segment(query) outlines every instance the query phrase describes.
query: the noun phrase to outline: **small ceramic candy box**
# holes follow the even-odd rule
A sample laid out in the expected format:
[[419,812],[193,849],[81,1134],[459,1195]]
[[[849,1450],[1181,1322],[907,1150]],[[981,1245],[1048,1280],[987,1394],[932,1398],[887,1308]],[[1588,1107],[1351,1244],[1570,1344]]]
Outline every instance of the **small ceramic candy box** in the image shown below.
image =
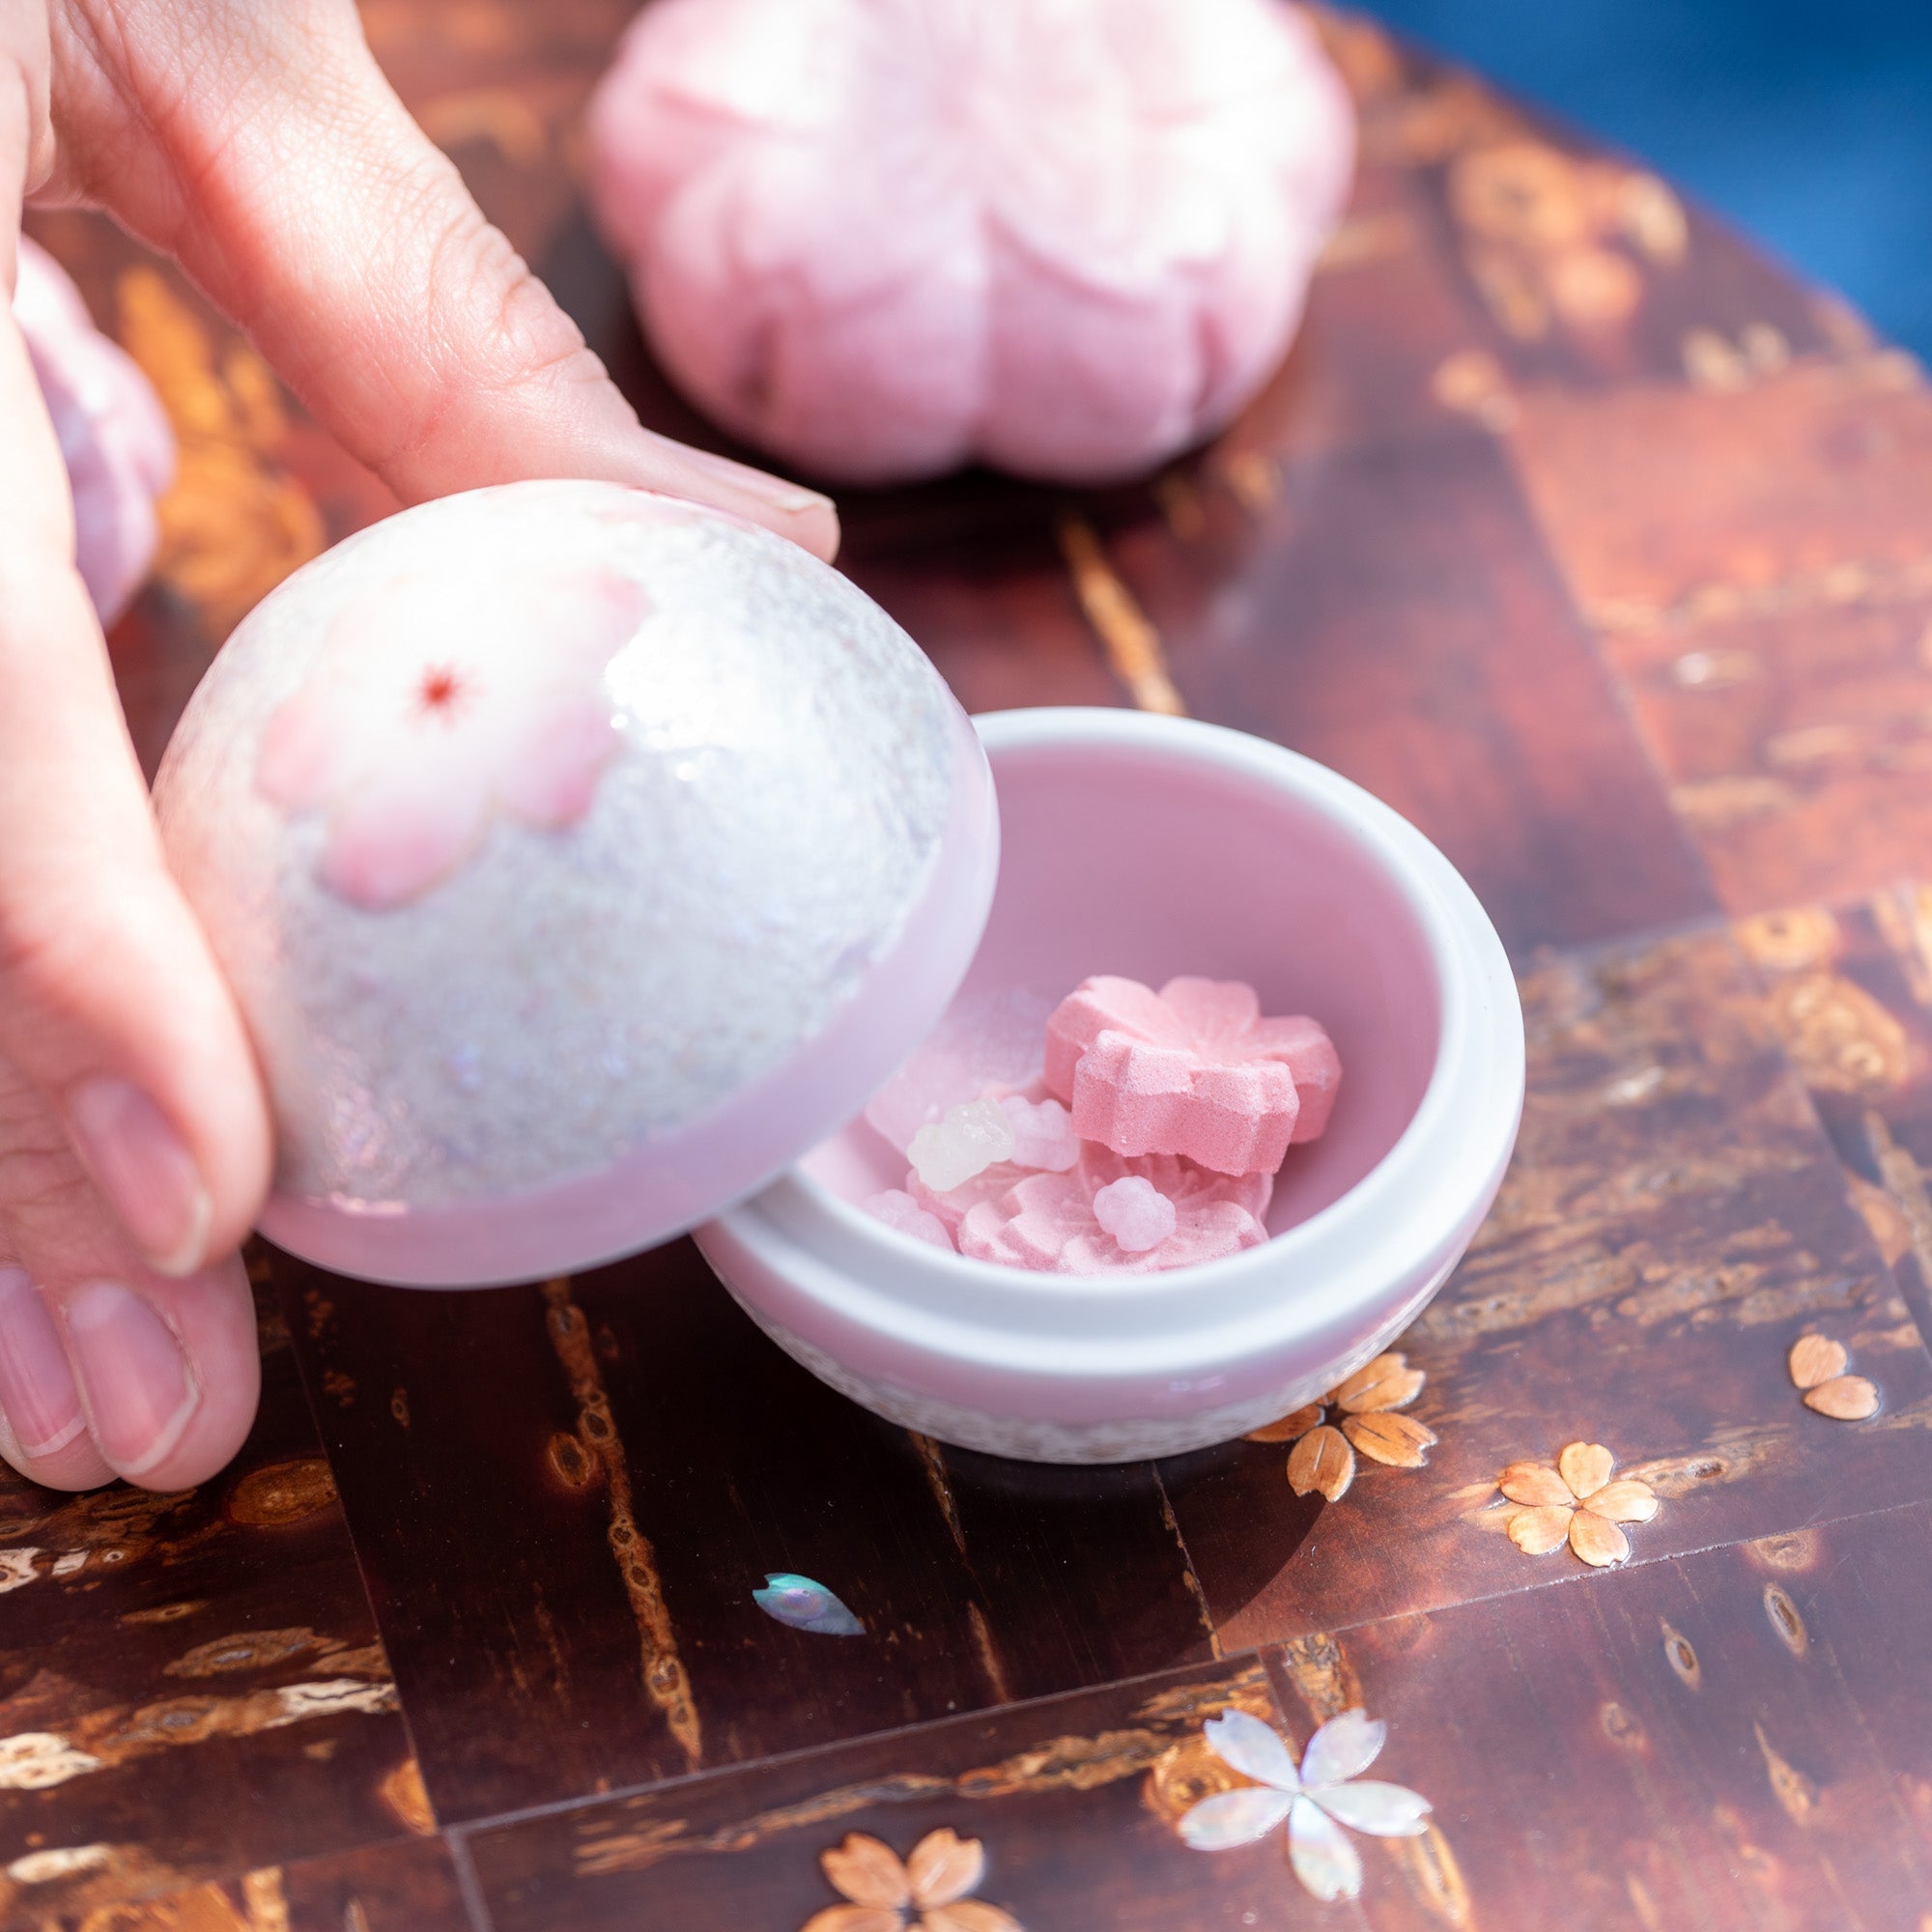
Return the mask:
[[980,1259],[881,1219],[873,1203],[907,1180],[899,1082],[764,1192],[697,1231],[711,1264],[765,1331],[824,1379],[885,1415],[939,1438],[1005,1455],[1058,1462],[1118,1461],[1177,1452],[1235,1436],[1321,1394],[1411,1322],[1460,1258],[1492,1200],[1515,1141],[1524,1079],[1520,1010],[1502,946],[1466,884],[1420,834],[1344,779],[1279,748],[1209,725],[1131,712],[1047,709],[979,719],[999,802],[1003,851],[990,917],[960,992],[923,1061],[1007,1055],[1015,1081],[1038,1056],[1056,998],[1102,970],[1155,989],[1183,975],[1254,988],[1263,1014],[1318,1015],[1345,1069],[1318,1136],[1286,1147],[1260,1219],[1266,1236],[1194,1265],[1140,1269],[1103,1221],[1094,1247],[1119,1260],[1094,1273]]
[[828,1382],[899,1423],[991,1452],[1068,1463],[1135,1459],[1233,1437],[1334,1384],[1413,1319],[1463,1253],[1501,1181],[1522,1101],[1522,1023],[1506,956],[1468,886],[1415,830],[1349,781],[1278,747],[1211,725],[1118,710],[1030,710],[968,721],[914,642],[837,572],[748,525],[608,484],[526,482],[419,506],[352,538],[291,578],[241,625],[184,717],[156,789],[168,852],[242,1002],[275,1107],[280,1161],[264,1231],[319,1264],[387,1283],[455,1287],[567,1273],[692,1230],[722,1281],[775,1341]]

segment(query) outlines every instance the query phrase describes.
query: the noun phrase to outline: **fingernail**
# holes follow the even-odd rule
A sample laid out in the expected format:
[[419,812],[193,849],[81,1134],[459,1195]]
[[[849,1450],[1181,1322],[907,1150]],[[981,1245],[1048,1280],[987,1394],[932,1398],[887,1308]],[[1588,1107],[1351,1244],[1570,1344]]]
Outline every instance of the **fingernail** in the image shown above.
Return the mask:
[[801,515],[817,509],[836,516],[836,509],[831,497],[804,486],[710,451],[688,447],[680,452],[682,460],[702,473],[738,494],[787,514]]
[[190,1154],[165,1115],[141,1091],[119,1079],[99,1078],[81,1084],[69,1098],[70,1131],[83,1162],[153,1268],[168,1276],[185,1276],[203,1264],[213,1206]]
[[147,1301],[116,1283],[100,1282],[85,1285],[70,1298],[65,1309],[68,1335],[93,1436],[103,1458],[120,1474],[136,1477],[156,1464],[175,1447],[197,1404],[199,1392],[192,1371],[171,1328]]
[[53,1454],[74,1439],[86,1426],[79,1396],[55,1322],[28,1276],[16,1267],[0,1268],[0,1410],[23,1457],[37,1458]]

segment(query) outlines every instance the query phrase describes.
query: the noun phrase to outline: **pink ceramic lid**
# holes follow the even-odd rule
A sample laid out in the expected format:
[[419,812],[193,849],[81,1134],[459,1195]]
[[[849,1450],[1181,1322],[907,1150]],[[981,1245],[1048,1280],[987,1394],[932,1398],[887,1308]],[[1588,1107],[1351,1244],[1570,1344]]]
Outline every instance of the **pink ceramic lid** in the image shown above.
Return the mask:
[[190,704],[156,785],[167,850],[240,997],[271,1092],[279,1165],[262,1229],[290,1251],[345,1273],[415,1286],[483,1285],[571,1271],[665,1240],[753,1192],[856,1112],[941,1015],[968,968],[986,919],[998,862],[998,820],[984,753],[959,706],[911,639],[838,573],[765,531],[611,484],[508,485],[412,509],[350,539],[292,577],[242,624]]
[[855,1114],[944,1013],[970,963],[989,908],[997,867],[998,820],[983,755],[961,713],[948,821],[929,881],[892,948],[872,965],[822,1031],[796,1045],[773,1070],[686,1125],[625,1152],[605,1169],[542,1189],[461,1204],[370,1208],[277,1188],[262,1216],[261,1230],[279,1245],[339,1272],[416,1287],[481,1286],[571,1272],[639,1250],[696,1227],[758,1190]]

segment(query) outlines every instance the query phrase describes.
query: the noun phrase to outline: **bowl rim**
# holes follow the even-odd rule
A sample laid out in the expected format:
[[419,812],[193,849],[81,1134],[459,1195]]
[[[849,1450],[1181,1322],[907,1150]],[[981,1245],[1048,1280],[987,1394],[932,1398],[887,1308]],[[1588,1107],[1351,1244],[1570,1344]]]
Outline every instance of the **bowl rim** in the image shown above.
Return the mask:
[[[1037,1375],[1043,1343],[1054,1349],[1053,1373],[1065,1373],[1069,1350],[1092,1374],[1139,1374],[1173,1361],[1178,1339],[1197,1362],[1306,1342],[1411,1289],[1473,1233],[1506,1168],[1520,1118],[1525,1062],[1521,1009],[1506,950],[1473,892],[1438,849],[1399,813],[1340,774],[1272,742],[1201,721],[1121,709],[1040,707],[978,715],[973,721],[996,771],[1005,753],[1094,750],[1127,752],[1245,779],[1313,810],[1370,856],[1414,918],[1435,974],[1440,1021],[1435,1059],[1417,1109],[1381,1160],[1336,1200],[1262,1245],[1206,1264],[1125,1279],[1035,1273],[944,1251],[887,1227],[796,1165],[761,1193],[718,1216],[714,1225],[832,1316],[952,1358]],[[1322,1293],[1283,1293],[1285,1277],[1321,1281]]]

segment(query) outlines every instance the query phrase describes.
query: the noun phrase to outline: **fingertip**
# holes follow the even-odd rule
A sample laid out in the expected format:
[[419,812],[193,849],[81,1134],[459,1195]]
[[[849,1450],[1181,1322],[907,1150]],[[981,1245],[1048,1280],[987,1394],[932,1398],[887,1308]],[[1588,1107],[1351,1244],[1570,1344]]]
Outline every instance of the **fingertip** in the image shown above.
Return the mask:
[[813,496],[810,499],[785,508],[762,507],[754,513],[750,508],[724,502],[716,506],[730,509],[793,543],[827,564],[835,563],[840,547],[841,531],[837,510],[829,499]]
[[814,505],[800,514],[798,529],[782,532],[827,564],[835,564],[840,548],[842,533],[838,513],[831,499],[819,497]]
[[634,480],[642,487],[738,515],[786,538],[829,564],[835,560],[841,541],[838,514],[833,499],[815,490],[717,453],[679,443],[653,432],[640,432]]
[[151,845],[103,866],[99,841],[80,841],[72,859],[91,868],[96,886],[62,895],[27,880],[0,895],[0,923],[17,935],[0,976],[0,1049],[46,1096],[87,1176],[146,1265],[158,1274],[184,1279],[242,1244],[257,1218],[271,1178],[273,1134],[259,1065],[235,998],[143,820],[133,838]]
[[14,1265],[0,1264],[0,1458],[29,1480],[55,1490],[85,1490],[111,1480],[112,1473],[91,1438],[56,1320],[26,1271]]
[[99,1454],[84,1427],[72,1440],[56,1450],[29,1456],[21,1447],[8,1420],[0,1414],[0,1458],[19,1475],[43,1488],[62,1492],[82,1492],[98,1489],[115,1480],[115,1474]]
[[[269,1185],[270,1131],[245,1042],[223,1040],[240,1071],[220,1092],[208,1070],[219,1062],[213,1052],[183,1055],[184,1071],[198,1078],[190,1127],[136,1084],[106,1073],[86,1077],[67,1092],[64,1110],[69,1138],[92,1180],[149,1268],[160,1276],[183,1281],[200,1272],[211,1258],[237,1250],[254,1225]],[[155,1071],[173,1076],[177,1066],[157,1066]]]
[[252,1426],[259,1399],[260,1366],[253,1300],[240,1257],[230,1257],[181,1281],[156,1277],[83,1282],[65,1297],[63,1315],[70,1354],[95,1447],[113,1473],[145,1488],[163,1491],[192,1488],[229,1463]]

